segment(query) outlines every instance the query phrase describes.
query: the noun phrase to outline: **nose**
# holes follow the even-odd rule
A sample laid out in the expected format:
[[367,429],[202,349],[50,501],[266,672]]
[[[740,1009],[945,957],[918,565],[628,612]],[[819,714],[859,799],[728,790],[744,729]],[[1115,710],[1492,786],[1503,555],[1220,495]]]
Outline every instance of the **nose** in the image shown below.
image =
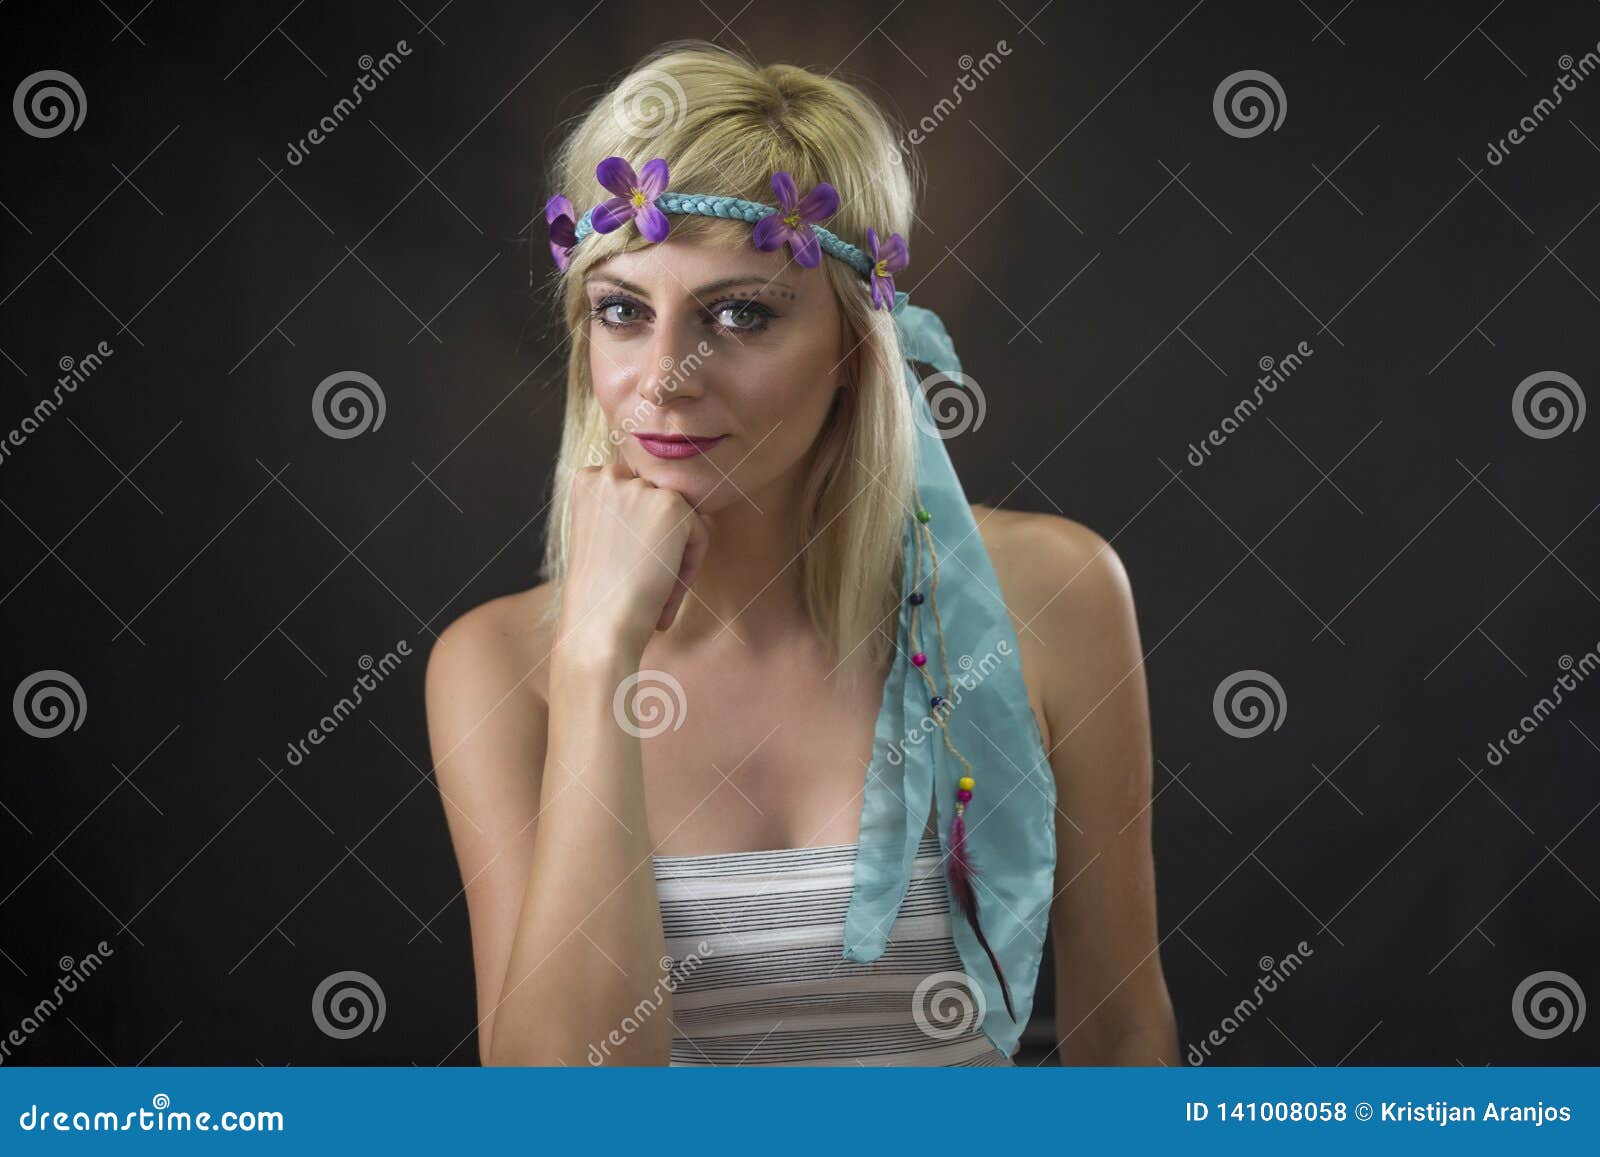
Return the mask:
[[654,405],[663,406],[671,397],[699,397],[703,392],[703,357],[688,327],[658,321],[654,336],[647,349],[648,363],[640,368],[638,393]]

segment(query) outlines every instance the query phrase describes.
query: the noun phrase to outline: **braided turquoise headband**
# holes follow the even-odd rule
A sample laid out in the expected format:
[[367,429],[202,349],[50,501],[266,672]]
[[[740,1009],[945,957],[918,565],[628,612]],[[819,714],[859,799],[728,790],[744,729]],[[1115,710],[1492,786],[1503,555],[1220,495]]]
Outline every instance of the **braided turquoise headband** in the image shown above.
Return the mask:
[[874,308],[893,309],[897,303],[893,275],[908,266],[908,250],[903,237],[895,232],[881,244],[875,230],[868,227],[866,252],[818,224],[838,211],[838,190],[822,181],[801,195],[788,171],[775,172],[771,183],[780,205],[775,206],[729,196],[666,191],[670,177],[665,159],[650,159],[637,174],[626,159],[612,155],[596,166],[597,181],[614,195],[576,219],[573,203],[562,194],[551,197],[545,209],[552,258],[563,272],[568,266],[572,249],[591,233],[609,233],[633,220],[642,236],[654,244],[666,239],[671,229],[666,214],[686,214],[744,221],[753,224],[752,243],[758,249],[769,252],[787,243],[797,265],[815,269],[824,252],[840,260],[871,281]]

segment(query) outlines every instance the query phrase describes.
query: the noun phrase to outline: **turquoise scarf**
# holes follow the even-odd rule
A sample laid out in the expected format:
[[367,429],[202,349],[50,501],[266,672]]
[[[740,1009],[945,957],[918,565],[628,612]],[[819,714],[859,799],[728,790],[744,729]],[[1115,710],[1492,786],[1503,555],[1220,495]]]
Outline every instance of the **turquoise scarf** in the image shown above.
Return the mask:
[[[957,376],[962,370],[951,339],[936,312],[907,304],[907,294],[897,292],[894,313],[906,360],[906,384],[918,413],[916,484],[939,559],[938,601],[944,636],[944,656],[927,602],[922,605],[917,643],[925,650],[938,692],[951,702],[945,721],[951,741],[974,767],[975,789],[965,812],[968,857],[973,864],[982,928],[1005,973],[1017,1017],[1009,1015],[991,962],[950,894],[951,930],[971,988],[978,993],[984,1033],[1004,1057],[1013,1054],[1032,1007],[1053,894],[1056,858],[1054,778],[1022,676],[1018,644],[987,552],[911,361]],[[884,689],[864,795],[858,852],[844,938],[844,959],[865,964],[882,956],[906,890],[931,803],[937,805],[941,850],[947,858],[958,781],[967,771],[942,743],[924,675],[911,663],[910,596],[915,588],[929,594],[931,561],[924,550],[920,588],[915,582],[918,525],[908,516],[897,656]],[[943,685],[946,662],[956,685]]]

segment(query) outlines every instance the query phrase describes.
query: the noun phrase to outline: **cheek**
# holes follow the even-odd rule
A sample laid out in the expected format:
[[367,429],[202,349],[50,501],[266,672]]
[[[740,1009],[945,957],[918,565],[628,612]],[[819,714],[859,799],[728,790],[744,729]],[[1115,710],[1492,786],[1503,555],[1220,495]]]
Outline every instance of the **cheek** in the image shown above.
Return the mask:
[[844,380],[831,359],[819,355],[825,344],[818,338],[806,346],[793,351],[793,356],[782,358],[774,368],[773,380],[776,384],[774,406],[782,408],[788,420],[814,432],[828,413],[836,388]]
[[767,365],[738,390],[737,396],[730,404],[742,426],[756,441],[767,435],[762,448],[780,450],[780,456],[793,456],[803,452],[819,434],[831,407],[836,385],[828,380],[828,364],[817,365],[815,358],[805,358],[803,364]]
[[589,360],[589,373],[595,398],[607,415],[614,415],[635,393],[636,374],[630,362],[614,353],[601,351],[592,345]]

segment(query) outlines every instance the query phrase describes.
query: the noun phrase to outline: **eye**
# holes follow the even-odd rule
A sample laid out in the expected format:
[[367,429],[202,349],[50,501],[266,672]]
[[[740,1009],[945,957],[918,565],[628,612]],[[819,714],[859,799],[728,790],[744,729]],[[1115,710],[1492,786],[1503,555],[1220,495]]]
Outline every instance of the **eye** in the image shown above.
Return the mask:
[[637,310],[637,306],[627,299],[613,296],[602,300],[591,309],[590,316],[609,329],[624,329],[632,325],[636,318],[626,318],[614,320],[607,316],[611,309]]
[[[727,334],[750,334],[762,332],[778,314],[757,300],[740,299],[720,302],[710,307],[707,311],[717,328]],[[611,332],[629,330],[641,320],[642,309],[635,301],[618,295],[609,295],[589,309],[589,316]],[[612,314],[613,310],[623,311],[619,314]]]
[[763,331],[775,315],[771,310],[757,301],[748,300],[719,303],[712,310],[714,316],[721,318],[727,314],[732,321],[722,323],[722,328],[732,333],[753,333]]

